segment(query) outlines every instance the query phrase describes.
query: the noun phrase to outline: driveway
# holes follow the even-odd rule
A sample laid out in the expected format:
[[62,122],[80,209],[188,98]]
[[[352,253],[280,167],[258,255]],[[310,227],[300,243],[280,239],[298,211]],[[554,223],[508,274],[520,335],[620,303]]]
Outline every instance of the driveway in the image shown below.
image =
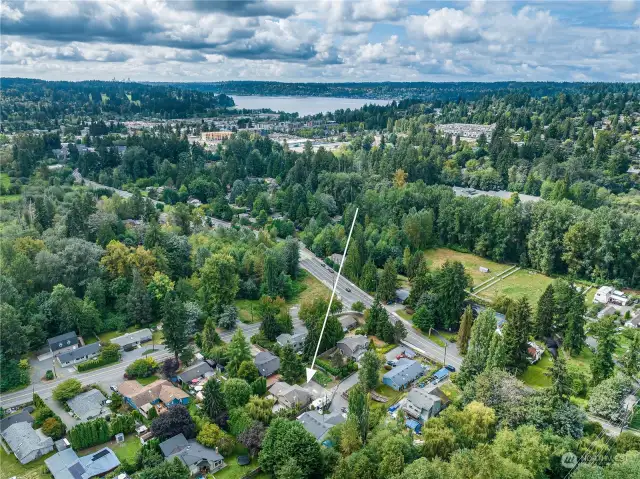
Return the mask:
[[66,426],[68,431],[79,423],[79,421],[73,417],[55,400],[51,397],[47,397],[44,401],[55,414],[59,416],[61,420]]
[[329,408],[331,412],[341,412],[342,407],[346,408],[348,405],[348,401],[342,397],[342,393],[348,390],[356,384],[357,384],[359,380],[359,376],[358,372],[356,372],[350,376],[346,378],[336,386],[330,390],[330,393],[333,394],[333,400]]

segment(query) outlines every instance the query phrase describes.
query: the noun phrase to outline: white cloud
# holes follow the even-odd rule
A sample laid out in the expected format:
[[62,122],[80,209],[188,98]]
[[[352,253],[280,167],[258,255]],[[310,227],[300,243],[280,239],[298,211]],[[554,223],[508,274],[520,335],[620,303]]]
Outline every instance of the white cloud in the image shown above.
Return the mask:
[[636,6],[635,0],[611,0],[610,5],[611,10],[618,13],[624,13],[629,12],[634,10]]
[[475,18],[461,10],[449,8],[443,8],[438,10],[433,9],[428,11],[428,15],[414,15],[409,17],[407,24],[408,31],[416,36],[435,41],[445,42],[460,43],[476,41],[480,37],[479,32],[479,25]]

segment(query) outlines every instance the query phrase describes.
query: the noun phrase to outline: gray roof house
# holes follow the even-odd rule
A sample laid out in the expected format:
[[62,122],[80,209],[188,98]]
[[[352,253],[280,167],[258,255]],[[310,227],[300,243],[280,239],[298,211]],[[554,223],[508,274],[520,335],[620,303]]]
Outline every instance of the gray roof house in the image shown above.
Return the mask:
[[410,390],[402,409],[410,416],[418,420],[422,423],[437,415],[443,407],[443,399],[437,394],[432,391],[438,388],[426,389],[428,388],[417,388],[415,387]]
[[384,374],[383,379],[383,384],[385,384],[396,390],[404,389],[412,382],[421,376],[424,372],[422,366],[416,361],[405,358],[398,360],[396,367]]
[[25,423],[32,424],[34,421],[33,417],[26,411],[24,410],[19,413],[8,416],[4,418],[0,421],[0,432],[4,431],[13,424],[25,422]]
[[84,346],[59,354],[57,358],[61,366],[67,366],[79,363],[95,357],[99,354],[101,347],[99,341],[91,344]]
[[207,362],[202,361],[183,371],[177,375],[179,382],[184,383],[189,383],[195,379],[202,378],[209,376],[214,374],[214,368],[210,366]]
[[356,328],[358,324],[358,322],[354,316],[350,314],[346,314],[339,317],[338,319],[342,327],[345,332],[350,330]]
[[369,344],[369,340],[366,336],[360,335],[356,335],[354,336],[348,336],[337,342],[336,346],[342,353],[346,357],[358,361],[362,355],[366,352]]
[[121,348],[134,347],[139,345],[144,342],[151,341],[152,337],[152,333],[150,329],[145,328],[140,330],[130,333],[111,339],[111,343],[118,344]]
[[106,447],[96,452],[79,458],[73,449],[66,449],[46,459],[45,464],[55,479],[88,479],[99,476],[102,476],[120,466],[120,462],[114,452],[110,448]]
[[328,431],[334,426],[342,423],[346,421],[346,419],[341,413],[321,414],[315,410],[302,413],[296,420],[301,423],[305,429],[315,437],[317,441],[321,441]]
[[308,332],[305,326],[300,326],[302,327],[295,328],[293,334],[284,333],[276,337],[277,342],[282,348],[289,344],[293,346],[294,350],[299,351],[304,347],[304,342],[307,336]]
[[21,464],[26,464],[52,451],[54,446],[53,438],[47,437],[39,430],[34,430],[29,422],[16,422],[5,429],[1,434],[5,442]]
[[216,450],[204,447],[194,440],[187,440],[183,434],[179,434],[162,442],[159,446],[163,455],[167,461],[171,461],[177,457],[188,467],[192,475],[195,476],[199,474],[205,476],[208,474],[213,473],[225,467],[224,458]]
[[288,408],[292,408],[298,406],[303,408],[310,404],[312,400],[311,394],[305,389],[297,385],[290,385],[286,382],[278,381],[271,386],[269,393],[275,397],[280,404]]
[[70,351],[78,347],[79,340],[75,332],[69,332],[64,334],[51,338],[47,340],[50,351],[55,354],[59,354],[63,352]]
[[280,365],[280,358],[267,351],[259,352],[254,359],[254,362],[261,376],[267,377],[272,375],[279,369]]
[[80,394],[66,402],[73,413],[82,421],[87,421],[98,417],[102,414],[106,397],[98,389],[92,389],[88,391]]

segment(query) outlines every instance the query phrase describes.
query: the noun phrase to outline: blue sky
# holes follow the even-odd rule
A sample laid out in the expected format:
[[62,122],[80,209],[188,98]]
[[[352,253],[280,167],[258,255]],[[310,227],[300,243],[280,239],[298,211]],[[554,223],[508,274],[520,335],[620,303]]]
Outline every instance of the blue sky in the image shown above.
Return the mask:
[[34,1],[2,0],[1,7],[0,40],[2,75],[32,77],[54,80],[121,79],[156,81],[213,81],[226,80],[333,81],[640,81],[640,4],[634,0],[553,2],[549,1],[469,1],[427,2],[388,0],[301,0],[296,2],[273,0],[126,0]]

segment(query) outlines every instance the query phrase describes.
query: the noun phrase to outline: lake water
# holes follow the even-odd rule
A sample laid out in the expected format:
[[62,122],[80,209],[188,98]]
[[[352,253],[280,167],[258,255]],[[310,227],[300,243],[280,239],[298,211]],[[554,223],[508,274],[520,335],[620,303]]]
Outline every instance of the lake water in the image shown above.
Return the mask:
[[276,97],[266,96],[252,96],[230,95],[233,99],[237,107],[243,109],[270,109],[274,111],[283,111],[289,113],[297,112],[301,116],[310,115],[314,115],[319,113],[332,112],[339,109],[358,109],[367,104],[387,105],[391,100],[378,100],[354,98],[314,97],[307,97],[285,96]]

